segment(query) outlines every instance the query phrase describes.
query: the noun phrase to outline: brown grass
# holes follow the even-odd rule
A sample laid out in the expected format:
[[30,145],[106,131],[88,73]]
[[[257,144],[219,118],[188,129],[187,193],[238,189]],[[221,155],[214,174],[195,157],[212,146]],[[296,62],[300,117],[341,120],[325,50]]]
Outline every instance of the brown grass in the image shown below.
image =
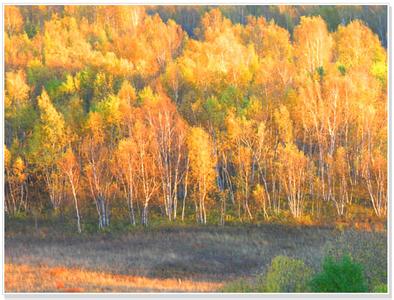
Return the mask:
[[5,263],[19,265],[58,267],[107,273],[165,279],[178,278],[185,280],[208,282],[223,282],[261,273],[276,255],[291,255],[304,260],[311,265],[319,265],[322,258],[322,249],[326,241],[332,239],[336,234],[330,229],[324,228],[267,225],[260,226],[230,226],[226,227],[208,226],[198,226],[183,228],[178,227],[135,230],[122,234],[86,234],[78,236],[65,237],[53,230],[43,238],[33,231],[15,235],[13,231],[6,231],[5,252]]
[[[385,243],[387,232],[354,231],[352,239],[348,240],[347,229],[337,230],[325,227],[264,224],[260,226],[193,226],[181,227],[137,228],[124,233],[65,235],[61,230],[51,228],[43,235],[31,226],[22,231],[15,221],[5,233],[6,292],[13,292],[135,292],[198,292],[218,290],[223,283],[242,278],[253,278],[264,273],[274,257],[280,255],[301,259],[309,266],[318,271],[329,244],[337,249],[339,245],[339,237],[346,236],[341,241],[343,247],[353,249],[358,247],[363,258],[367,255],[363,249],[370,249],[371,255],[361,263],[374,262],[368,269],[373,269],[373,265],[379,265],[378,270],[384,272],[387,267],[387,257]],[[382,246],[379,251],[372,251],[378,241]],[[378,276],[384,281],[385,275]]]
[[174,279],[155,279],[139,276],[120,275],[100,272],[96,272],[78,269],[42,266],[32,266],[20,264],[5,264],[5,289],[7,293],[12,292],[60,292],[64,293],[97,292],[209,292],[219,290],[223,285],[222,283],[204,282],[196,282],[188,280]]

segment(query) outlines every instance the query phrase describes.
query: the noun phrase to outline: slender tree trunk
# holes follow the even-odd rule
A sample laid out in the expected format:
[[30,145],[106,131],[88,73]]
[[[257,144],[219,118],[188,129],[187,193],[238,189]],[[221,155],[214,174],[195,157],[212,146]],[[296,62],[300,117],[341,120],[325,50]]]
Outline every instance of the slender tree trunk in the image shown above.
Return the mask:
[[133,226],[137,225],[136,224],[135,217],[134,207],[133,204],[133,200],[131,195],[129,195],[129,205],[130,217],[130,221]]
[[80,216],[79,212],[78,201],[74,184],[72,179],[69,177],[70,182],[72,190],[74,201],[76,211],[77,219],[77,228],[79,233],[83,232],[82,231],[81,229]]
[[143,211],[142,224],[145,226],[149,225],[148,224],[148,204],[149,200],[145,200],[144,207],[143,206]]

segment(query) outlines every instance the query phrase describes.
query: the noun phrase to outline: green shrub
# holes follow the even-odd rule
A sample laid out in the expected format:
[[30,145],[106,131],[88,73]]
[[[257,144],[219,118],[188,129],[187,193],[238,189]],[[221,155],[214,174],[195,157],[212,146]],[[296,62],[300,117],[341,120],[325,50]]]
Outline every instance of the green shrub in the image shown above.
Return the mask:
[[264,286],[264,290],[267,292],[306,292],[308,284],[312,275],[312,270],[304,264],[303,260],[294,259],[284,256],[276,256],[272,261],[272,263],[265,277]]
[[311,290],[314,292],[367,292],[367,286],[364,279],[362,265],[357,263],[353,262],[350,256],[344,255],[340,261],[336,261],[330,256],[326,257],[323,266],[323,271],[315,276],[310,282]]
[[354,261],[362,265],[366,282],[368,286],[369,290],[373,290],[376,285],[380,283],[387,282],[387,235],[382,233],[374,232],[361,232],[353,230],[345,230],[333,241],[326,244],[324,254],[328,256],[332,257],[336,260],[340,260],[344,255],[351,255]]
[[372,292],[375,293],[387,293],[387,284],[383,283],[381,283],[377,285],[373,288]]

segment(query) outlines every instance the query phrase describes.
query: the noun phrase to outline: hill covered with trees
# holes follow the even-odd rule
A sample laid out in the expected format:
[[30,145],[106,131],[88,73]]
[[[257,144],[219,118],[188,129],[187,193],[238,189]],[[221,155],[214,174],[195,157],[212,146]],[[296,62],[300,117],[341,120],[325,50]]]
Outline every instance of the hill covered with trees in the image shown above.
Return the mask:
[[197,223],[257,222],[280,218],[299,220],[336,220],[357,217],[360,210],[370,211],[377,218],[385,219],[387,210],[387,97],[386,8],[378,6],[321,7],[317,6],[226,6],[222,7],[164,6],[5,6],[5,210],[8,217],[26,214],[73,213],[80,232],[87,220],[98,220],[98,228],[108,227],[116,219],[128,220],[132,224],[148,224],[152,215],[170,222],[180,219]]

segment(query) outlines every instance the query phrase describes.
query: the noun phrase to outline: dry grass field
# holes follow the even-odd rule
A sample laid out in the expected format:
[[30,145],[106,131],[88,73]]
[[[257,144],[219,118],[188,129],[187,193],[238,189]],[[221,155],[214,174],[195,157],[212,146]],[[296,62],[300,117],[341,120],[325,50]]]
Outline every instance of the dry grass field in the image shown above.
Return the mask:
[[5,286],[7,291],[18,292],[23,292],[27,290],[30,292],[93,292],[134,292],[205,292],[214,291],[222,287],[222,284],[211,282],[194,282],[189,280],[173,279],[153,279],[139,276],[117,275],[108,273],[88,271],[78,269],[55,267],[31,266],[27,265],[5,264],[5,271],[7,275],[5,279]]
[[[337,239],[342,232],[328,228],[308,227],[296,227],[266,224],[259,226],[237,226],[219,227],[209,226],[167,227],[145,229],[139,228],[127,233],[67,235],[58,231],[41,228],[37,233],[33,230],[29,233],[22,230],[15,231],[7,230],[5,245],[5,292],[196,292],[219,291],[226,282],[241,278],[248,279],[264,272],[274,256],[283,255],[300,258],[313,268],[317,269],[323,257],[325,247]],[[368,232],[358,232],[354,240],[369,239]]]

